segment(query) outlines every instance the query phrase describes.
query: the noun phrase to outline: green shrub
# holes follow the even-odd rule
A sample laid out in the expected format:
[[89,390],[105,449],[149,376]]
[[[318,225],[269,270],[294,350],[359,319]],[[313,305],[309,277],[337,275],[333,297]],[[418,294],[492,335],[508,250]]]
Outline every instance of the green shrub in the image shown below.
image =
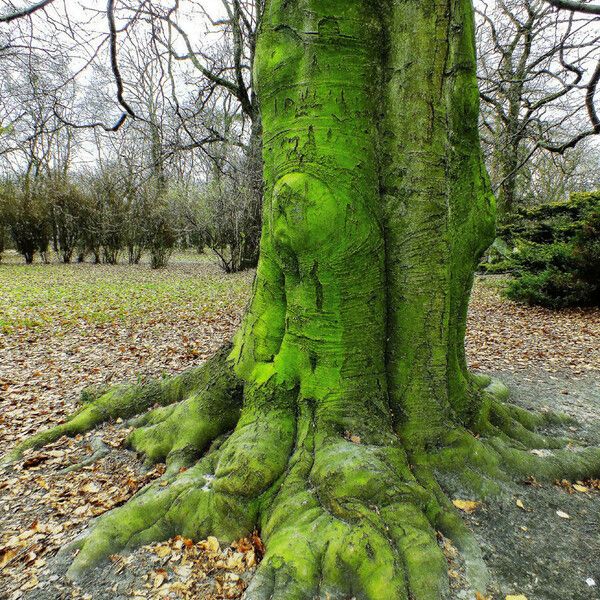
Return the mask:
[[5,180],[0,186],[0,211],[2,215],[2,219],[6,224],[16,250],[23,255],[27,264],[31,264],[37,251],[45,262],[47,258],[47,251],[52,233],[49,211],[49,207],[46,196],[41,186],[34,184],[38,182],[19,182],[17,186],[14,181]]
[[511,220],[500,229],[499,234],[515,249],[505,261],[507,268],[516,276],[507,289],[507,295],[514,300],[555,308],[600,305],[600,196],[600,192],[572,194],[568,201],[552,203],[518,211]]

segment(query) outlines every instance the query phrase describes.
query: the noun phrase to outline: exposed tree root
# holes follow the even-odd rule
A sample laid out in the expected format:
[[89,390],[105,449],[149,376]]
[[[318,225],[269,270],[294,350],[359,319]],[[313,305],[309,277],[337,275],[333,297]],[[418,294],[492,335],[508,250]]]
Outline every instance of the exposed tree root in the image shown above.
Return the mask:
[[[2,458],[1,464],[11,463],[19,459],[26,450],[40,448],[57,440],[64,435],[72,437],[90,431],[106,422],[120,418],[129,419],[146,411],[155,405],[166,407],[188,400],[179,410],[179,415],[188,414],[187,424],[198,430],[202,428],[202,424],[194,423],[196,409],[206,415],[206,421],[213,420],[210,425],[206,424],[212,433],[221,429],[227,430],[234,426],[241,409],[242,397],[242,384],[226,360],[231,347],[225,346],[202,366],[189,370],[177,376],[153,381],[138,385],[120,385],[82,393],[82,407],[64,423],[28,438]],[[149,430],[145,441],[142,434],[131,441],[135,448],[138,443],[153,461],[165,458],[172,449],[183,452],[182,442],[169,448],[164,440],[160,448],[152,442],[152,434]],[[169,411],[168,407],[165,412],[156,410],[143,417],[149,424],[166,416]],[[191,438],[203,448],[201,441],[202,433],[185,432],[181,439]],[[167,436],[168,426],[163,431],[166,439],[174,439]]]
[[92,453],[79,462],[62,469],[57,474],[62,475],[76,471],[77,471],[87,466],[92,465],[108,455],[110,451],[109,447],[103,442],[99,436],[95,436],[90,443],[90,448]]
[[297,390],[283,391],[269,387],[249,390],[255,410],[245,411],[234,433],[193,467],[151,485],[125,505],[101,518],[86,538],[80,541],[81,548],[69,572],[74,577],[110,554],[179,533],[196,539],[211,535],[231,541],[260,525],[268,551],[247,594],[248,598],[306,598],[321,597],[408,598],[409,588],[415,599],[446,597],[446,564],[431,524],[442,511],[434,494],[418,482],[400,445],[378,445],[349,440],[317,422],[314,405],[307,400],[297,402]]
[[[348,435],[320,416],[313,400],[302,398],[297,389],[287,390],[269,383],[244,389],[245,407],[240,416],[241,386],[226,367],[223,352],[210,365],[221,369],[214,377],[202,369],[180,377],[178,384],[161,383],[162,395],[153,392],[151,401],[164,405],[131,422],[138,427],[131,436],[131,445],[152,461],[167,459],[173,467],[165,476],[139,492],[127,504],[104,515],[69,549],[80,548],[68,573],[73,579],[111,554],[178,534],[197,539],[212,535],[230,542],[259,527],[268,550],[245,596],[250,600],[336,598],[437,600],[450,597],[446,561],[437,541],[436,530],[453,540],[464,558],[468,578],[473,590],[485,591],[488,575],[479,547],[439,483],[449,491],[467,490],[471,497],[483,497],[500,492],[504,481],[529,475],[542,479],[582,478],[600,474],[600,448],[577,448],[571,441],[543,436],[533,431],[542,424],[566,422],[564,417],[532,413],[505,403],[506,391],[494,381],[485,388],[484,410],[474,432],[457,426],[448,431],[438,448],[406,453],[391,427],[375,432],[357,422],[355,435]],[[124,392],[108,391],[86,406],[87,415],[130,415],[131,402],[123,403]],[[137,387],[136,409],[149,403]],[[37,437],[24,447],[35,447],[54,435]],[[117,406],[105,408],[108,397],[114,399]],[[166,403],[186,396],[178,405]],[[198,461],[187,470],[178,467]]]

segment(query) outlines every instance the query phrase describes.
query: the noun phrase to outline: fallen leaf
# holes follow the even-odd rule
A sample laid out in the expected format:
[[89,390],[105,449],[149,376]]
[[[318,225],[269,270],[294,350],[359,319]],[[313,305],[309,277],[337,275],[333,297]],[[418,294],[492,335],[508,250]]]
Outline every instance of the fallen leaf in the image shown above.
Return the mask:
[[17,551],[14,549],[10,549],[6,548],[4,549],[0,549],[0,568],[4,568],[17,554]]
[[174,568],[174,571],[178,577],[184,581],[188,580],[192,574],[192,566],[190,565],[186,565],[182,566],[178,566]]
[[525,510],[525,506],[522,500],[521,499],[517,499],[516,502],[516,506],[523,510]]
[[203,549],[209,553],[213,554],[218,553],[220,549],[220,545],[218,539],[213,536],[209,536],[206,541],[202,543]]
[[167,579],[167,572],[163,569],[159,569],[161,570],[156,571],[153,583],[153,587],[156,589],[162,586],[163,584]]
[[157,546],[154,550],[155,554],[161,558],[163,558],[170,554],[171,554],[171,550],[168,546],[160,545],[162,546]]
[[586,486],[578,484],[573,484],[573,488],[577,491],[581,493],[586,493],[590,490]]
[[555,512],[560,518],[565,519],[570,519],[570,515],[562,511],[559,510]]
[[98,484],[92,482],[84,485],[81,489],[81,491],[85,493],[92,494],[99,492],[101,488]]
[[458,509],[468,514],[474,513],[481,504],[481,502],[467,500],[455,499],[452,504]]

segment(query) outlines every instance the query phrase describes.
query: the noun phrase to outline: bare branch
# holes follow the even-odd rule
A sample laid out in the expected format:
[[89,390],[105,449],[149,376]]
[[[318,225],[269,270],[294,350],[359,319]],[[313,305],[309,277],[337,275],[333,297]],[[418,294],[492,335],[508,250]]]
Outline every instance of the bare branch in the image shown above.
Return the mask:
[[588,85],[585,101],[588,114],[592,127],[576,136],[567,142],[561,145],[541,145],[545,149],[562,155],[567,150],[576,146],[579,142],[588,137],[600,134],[600,121],[595,106],[595,96],[600,79],[600,61],[597,62],[596,68]]
[[37,11],[43,9],[55,0],[42,0],[30,6],[13,12],[6,15],[0,15],[0,23],[8,23],[14,20],[31,15]]
[[114,8],[115,0],[108,0],[107,7],[107,15],[109,27],[110,42],[109,46],[110,50],[110,55],[111,67],[117,87],[117,98],[120,105],[125,109],[126,113],[135,118],[136,116],[134,112],[124,98],[124,87],[123,82],[119,68],[117,57],[117,33],[114,15]]
[[555,7],[561,9],[589,14],[600,15],[600,5],[590,4],[586,4],[582,2],[571,0],[545,0],[550,4]]

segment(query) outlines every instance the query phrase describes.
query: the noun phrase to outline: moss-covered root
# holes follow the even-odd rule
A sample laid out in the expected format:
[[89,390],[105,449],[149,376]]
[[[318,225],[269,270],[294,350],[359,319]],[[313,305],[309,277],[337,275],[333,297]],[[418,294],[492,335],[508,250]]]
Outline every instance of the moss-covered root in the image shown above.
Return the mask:
[[507,387],[499,381],[488,378],[486,382],[483,378],[483,406],[478,423],[474,427],[475,432],[486,435],[495,436],[518,443],[524,449],[555,449],[564,447],[572,441],[567,438],[544,436],[535,431],[539,428],[550,425],[562,426],[575,423],[574,419],[566,415],[550,412],[543,413],[524,409],[508,402],[510,393]]
[[[451,539],[463,554],[471,589],[485,593],[488,574],[478,546],[436,480],[441,472],[449,472],[482,495],[498,490],[498,483],[517,473],[553,478],[570,475],[594,474],[600,465],[600,450],[547,450],[550,460],[513,446],[501,436],[479,438],[459,426],[449,431],[443,448],[406,454],[392,429],[361,427],[359,418],[350,437],[320,416],[313,403],[298,397],[298,391],[269,384],[245,387],[245,406],[232,434],[221,437],[195,466],[182,472],[172,470],[161,480],[139,493],[129,503],[101,518],[80,543],[80,550],[68,574],[73,578],[110,554],[178,534],[197,539],[213,534],[227,543],[259,527],[268,551],[246,593],[247,600],[307,600],[315,598],[350,598],[402,600],[438,600],[450,598],[446,560],[437,542],[436,529]],[[176,420],[176,410],[144,416],[147,432]]]
[[468,489],[473,494],[481,498],[495,495],[501,492],[503,483],[530,477],[540,481],[552,482],[559,479],[576,480],[600,476],[600,447],[586,447],[570,444],[566,447],[559,447],[563,444],[558,437],[555,445],[551,443],[553,439],[540,436],[541,444],[528,446],[521,441],[516,440],[496,429],[494,434],[479,438],[468,431],[458,427],[448,432],[441,447],[434,451],[416,453],[411,456],[411,461],[416,465],[430,469],[443,476],[447,484],[452,485],[451,481],[460,481],[462,489]]
[[193,467],[180,473],[169,474],[134,497],[131,501],[100,519],[78,545],[80,549],[68,574],[74,579],[108,555],[177,534],[197,539],[212,535],[229,542],[259,527],[268,550],[246,595],[249,600],[277,599],[350,598],[405,600],[438,600],[449,597],[446,561],[436,539],[435,525],[445,511],[433,492],[415,479],[401,446],[391,438],[383,445],[381,437],[371,439],[366,434],[352,441],[330,428],[318,435],[314,416],[306,406],[296,406],[296,390],[274,392],[267,387],[246,389],[247,404],[233,434],[211,450]]
[[[451,432],[447,445],[455,448],[454,465],[461,464],[466,474],[478,471],[486,478],[502,478],[507,475],[532,476],[540,480],[551,481],[564,478],[572,480],[597,476],[600,471],[600,448],[584,446],[571,438],[542,435],[536,429],[548,426],[564,426],[577,422],[567,415],[551,412],[542,413],[525,409],[509,403],[509,390],[497,380],[483,381],[484,403],[480,418],[474,430],[483,437],[479,441],[469,433],[458,428]],[[450,452],[442,462],[449,464]]]
[[79,542],[80,551],[76,557],[69,572],[70,577],[74,578],[109,555],[147,543],[166,539],[176,534],[196,539],[214,535],[229,542],[250,533],[256,527],[260,500],[264,493],[272,488],[285,471],[293,444],[295,423],[292,401],[295,397],[295,391],[274,393],[272,389],[249,389],[247,395],[251,404],[240,419],[234,432],[229,436],[221,436],[209,449],[204,457],[191,468],[181,471],[171,470],[159,481],[143,490],[122,507],[117,508],[98,520]]
[[184,401],[170,406],[157,408],[129,422],[134,428],[128,439],[129,446],[144,454],[148,463],[155,463],[166,459],[169,469],[175,469],[193,464],[212,441],[221,435],[234,429],[240,417],[243,394],[243,388],[229,369],[223,369],[203,385],[196,387]]
[[418,482],[411,470],[406,454],[395,436],[387,432],[384,424],[376,433],[356,422],[353,428],[358,434],[349,438],[319,419],[310,402],[299,402],[295,443],[284,478],[262,497],[259,524],[267,552],[246,593],[247,600],[311,600],[315,598],[356,598],[376,600],[438,600],[450,597],[446,561],[436,539],[435,525],[444,510],[432,491]]
[[[403,451],[398,447],[385,447],[353,442],[336,435],[315,441],[313,434],[305,435],[308,427],[299,427],[300,431],[285,429],[290,415],[282,405],[263,419],[252,418],[239,426],[234,435],[190,469],[152,485],[125,505],[99,520],[88,536],[79,542],[80,550],[68,573],[73,579],[112,553],[178,534],[197,539],[212,535],[229,542],[260,526],[268,550],[246,594],[247,600],[311,600],[315,598],[361,598],[375,600],[438,600],[450,598],[446,563],[433,526],[443,512],[434,494],[419,484],[411,474]],[[244,471],[235,470],[243,461],[248,469]],[[291,455],[294,438],[297,443]]]
[[69,552],[75,549],[80,549],[67,574],[70,579],[77,580],[83,573],[111,555],[121,551],[155,541],[167,539],[176,534],[201,538],[211,530],[210,515],[212,511],[213,494],[210,490],[214,461],[217,456],[216,452],[206,457],[193,468],[175,476],[166,476],[145,488],[123,506],[112,511],[97,520],[94,525],[72,544],[60,552]]
[[[3,457],[0,464],[7,464],[18,460],[25,450],[40,448],[59,439],[62,435],[73,436],[90,431],[105,422],[119,418],[128,419],[145,411],[155,405],[166,406],[178,403],[193,394],[199,397],[209,390],[216,399],[220,409],[223,409],[224,397],[230,398],[229,415],[237,414],[241,403],[241,384],[235,375],[227,359],[230,348],[224,347],[202,366],[187,371],[175,377],[156,380],[137,385],[120,385],[104,390],[97,398],[84,393],[84,405],[64,423],[28,438]],[[197,408],[206,408],[206,402]]]
[[374,600],[438,600],[449,597],[447,565],[431,524],[439,515],[439,505],[433,494],[418,484],[410,472],[403,451],[398,447],[384,447],[341,439],[331,436],[321,441],[313,440],[309,434],[293,455],[286,478],[271,500],[265,500],[262,527],[267,552],[246,594],[247,600],[307,600],[315,598],[358,598]]

